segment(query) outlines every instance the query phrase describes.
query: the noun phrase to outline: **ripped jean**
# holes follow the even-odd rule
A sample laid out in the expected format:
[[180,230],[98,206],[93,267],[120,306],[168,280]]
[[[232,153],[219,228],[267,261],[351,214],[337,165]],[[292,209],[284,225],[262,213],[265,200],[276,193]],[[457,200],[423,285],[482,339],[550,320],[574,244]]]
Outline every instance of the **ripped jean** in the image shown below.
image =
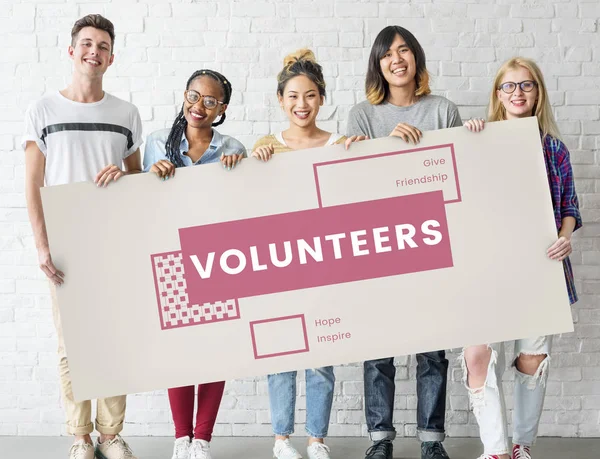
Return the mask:
[[[327,435],[333,399],[335,378],[332,366],[306,370],[306,431],[312,438],[325,438]],[[296,371],[269,375],[268,380],[272,427],[275,435],[286,436],[294,433],[296,392]]]
[[[513,426],[513,443],[525,446],[532,446],[535,441],[542,412],[548,374],[552,336],[515,340],[515,356],[512,365],[516,374],[514,393]],[[497,343],[489,346],[492,351],[488,368],[485,386],[478,388],[469,388],[467,381],[467,369],[464,353],[460,356],[463,372],[463,381],[467,388],[471,405],[480,428],[480,435],[484,448],[484,454],[493,455],[510,454],[506,409],[502,384],[502,377],[505,367],[505,354],[504,343]],[[529,375],[519,372],[516,367],[517,356],[522,355],[547,355],[538,368],[534,375]]]

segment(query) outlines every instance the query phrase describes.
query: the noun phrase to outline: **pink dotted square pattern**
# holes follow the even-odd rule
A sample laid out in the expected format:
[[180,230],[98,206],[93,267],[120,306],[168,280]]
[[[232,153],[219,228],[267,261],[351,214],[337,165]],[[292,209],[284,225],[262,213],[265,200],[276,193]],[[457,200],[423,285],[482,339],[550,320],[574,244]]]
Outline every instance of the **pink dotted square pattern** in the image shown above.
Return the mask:
[[234,299],[202,304],[190,304],[187,292],[187,283],[184,272],[183,257],[182,252],[171,252],[152,255],[152,261],[160,320],[162,330],[187,326],[204,324],[236,319],[240,318],[238,301]]

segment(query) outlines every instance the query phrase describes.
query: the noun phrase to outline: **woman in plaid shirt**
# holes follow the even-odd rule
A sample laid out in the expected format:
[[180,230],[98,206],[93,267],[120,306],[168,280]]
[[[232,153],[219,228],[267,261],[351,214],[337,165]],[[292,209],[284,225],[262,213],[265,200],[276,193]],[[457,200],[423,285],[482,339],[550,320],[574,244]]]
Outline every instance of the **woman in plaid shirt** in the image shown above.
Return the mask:
[[[571,234],[582,226],[568,150],[562,141],[552,112],[542,74],[535,62],[525,58],[513,58],[503,64],[496,76],[490,100],[489,121],[498,121],[533,116],[538,118],[558,235],[557,241],[548,248],[547,255],[552,259],[563,263],[569,297],[571,304],[577,301],[571,265],[568,256],[572,251]],[[476,418],[480,427],[480,436],[484,446],[484,453],[479,459],[510,459],[506,413],[502,385],[502,375],[504,368],[504,344],[480,345],[466,347],[461,357],[465,381]],[[512,459],[531,459],[530,449],[536,437],[544,400],[552,336],[515,340],[515,358],[512,365],[516,373],[514,396]],[[471,119],[464,124],[471,132],[480,132],[484,127],[484,119]]]

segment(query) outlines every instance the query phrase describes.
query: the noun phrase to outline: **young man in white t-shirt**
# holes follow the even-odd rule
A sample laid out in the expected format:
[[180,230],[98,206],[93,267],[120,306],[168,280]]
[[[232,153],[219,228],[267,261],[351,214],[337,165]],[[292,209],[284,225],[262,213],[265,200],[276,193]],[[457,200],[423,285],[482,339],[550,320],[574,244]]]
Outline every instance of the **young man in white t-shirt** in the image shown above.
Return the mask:
[[[95,450],[90,435],[95,427],[91,420],[91,401],[74,402],[59,313],[56,301],[55,288],[64,282],[64,273],[55,267],[50,252],[40,194],[40,187],[91,180],[102,188],[124,175],[141,172],[140,147],[142,140],[142,130],[140,117],[136,106],[103,92],[103,75],[114,60],[114,27],[110,21],[99,15],[89,15],[77,20],[71,32],[72,42],[68,50],[74,69],[71,82],[68,87],[45,96],[31,105],[27,112],[23,139],[26,161],[26,190],[27,204],[39,258],[40,267],[53,284],[51,288],[54,317],[59,343],[59,368],[63,400],[67,418],[67,431],[76,438],[69,452],[69,459],[136,459],[129,447],[119,434],[123,427],[126,397],[120,396],[97,400],[96,428],[100,434]],[[90,356],[90,364],[110,366],[110,356]]]

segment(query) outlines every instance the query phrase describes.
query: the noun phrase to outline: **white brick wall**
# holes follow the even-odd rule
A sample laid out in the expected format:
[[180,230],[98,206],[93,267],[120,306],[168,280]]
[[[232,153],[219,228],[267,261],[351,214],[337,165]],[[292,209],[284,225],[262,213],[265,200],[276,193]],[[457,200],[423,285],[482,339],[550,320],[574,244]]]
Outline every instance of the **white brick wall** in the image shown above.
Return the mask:
[[[275,100],[275,77],[284,55],[302,46],[312,47],[327,72],[328,98],[322,113],[322,128],[344,132],[349,107],[362,99],[366,61],[373,38],[384,25],[399,24],[412,30],[425,47],[435,92],[446,95],[459,104],[462,117],[483,116],[491,79],[502,60],[516,54],[535,58],[544,70],[559,123],[571,151],[585,226],[576,236],[573,258],[580,300],[573,310],[576,332],[556,339],[541,435],[590,437],[600,435],[600,117],[600,49],[599,0],[401,0],[185,1],[139,0],[117,1],[13,0],[0,6],[0,263],[0,435],[57,435],[64,432],[58,390],[54,333],[46,284],[38,268],[24,200],[24,157],[18,145],[27,104],[45,93],[65,86],[71,73],[66,51],[73,20],[92,11],[105,14],[117,25],[116,60],[106,77],[106,89],[138,105],[143,118],[145,134],[170,124],[181,100],[185,80],[200,66],[222,71],[233,83],[234,97],[222,132],[235,135],[249,147],[259,136],[286,126]],[[270,435],[267,388],[264,377],[228,383],[216,431],[218,435]],[[331,435],[356,436],[366,432],[362,410],[362,371],[359,365],[338,368]],[[170,414],[164,391],[130,396],[126,435],[171,435]],[[416,402],[414,358],[398,358],[398,385],[395,416],[400,435],[414,435]],[[453,352],[447,430],[453,436],[477,435]],[[304,422],[304,387],[301,383],[298,422]]]

